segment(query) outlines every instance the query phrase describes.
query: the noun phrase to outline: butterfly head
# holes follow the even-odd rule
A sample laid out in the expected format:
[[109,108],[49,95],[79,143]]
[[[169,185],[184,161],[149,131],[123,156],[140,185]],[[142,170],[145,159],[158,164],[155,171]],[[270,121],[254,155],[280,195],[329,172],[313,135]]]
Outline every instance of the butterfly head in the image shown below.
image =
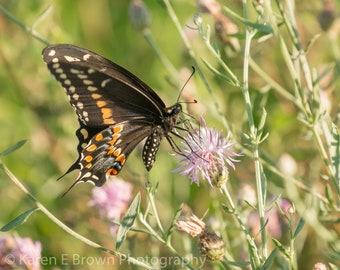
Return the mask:
[[168,112],[170,116],[174,116],[177,115],[182,112],[182,105],[180,103],[176,103],[176,104],[172,106],[167,108]]

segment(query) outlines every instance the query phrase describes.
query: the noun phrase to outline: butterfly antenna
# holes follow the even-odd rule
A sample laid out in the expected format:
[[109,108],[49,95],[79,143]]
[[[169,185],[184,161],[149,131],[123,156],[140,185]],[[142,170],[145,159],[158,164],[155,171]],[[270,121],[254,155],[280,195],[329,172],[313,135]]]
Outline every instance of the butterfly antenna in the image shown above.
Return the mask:
[[[195,72],[195,68],[196,67],[192,66],[192,72],[189,77],[186,81],[182,88],[181,89],[178,96],[176,104],[177,103],[179,103],[179,100],[181,96],[184,89],[190,80],[193,76]],[[193,103],[198,103],[197,102],[195,99]],[[191,103],[193,102],[184,102],[187,103]]]

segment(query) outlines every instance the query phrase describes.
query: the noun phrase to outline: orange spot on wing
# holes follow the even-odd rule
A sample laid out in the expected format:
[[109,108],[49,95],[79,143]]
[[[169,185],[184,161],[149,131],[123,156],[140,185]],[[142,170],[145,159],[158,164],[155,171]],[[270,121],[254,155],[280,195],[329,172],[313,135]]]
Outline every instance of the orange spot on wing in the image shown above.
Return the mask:
[[120,133],[122,131],[123,127],[122,125],[118,125],[114,127],[113,130],[114,133]]
[[95,150],[96,148],[97,150],[97,146],[93,144],[86,148],[86,150],[90,152],[91,152]]
[[102,108],[101,110],[103,119],[113,118],[112,117],[111,109],[107,108]]
[[119,172],[115,169],[113,168],[109,168],[111,169],[107,170],[106,174],[109,175],[117,175]]
[[103,96],[102,95],[94,93],[90,96],[94,99],[99,99]]
[[118,157],[121,151],[120,147],[119,149],[115,150],[113,154],[115,157]]
[[119,138],[120,136],[121,135],[116,133],[111,136],[113,140],[114,139],[115,140]]
[[92,167],[92,163],[88,163],[85,167],[85,168],[89,168],[88,169]]
[[105,119],[103,119],[103,123],[107,125],[110,125],[115,123],[115,121],[113,119],[109,118]]
[[97,101],[96,103],[99,108],[103,107],[107,105],[107,102],[103,101]]
[[89,155],[85,157],[84,160],[89,163],[90,162],[92,161],[93,157]]
[[117,161],[121,163],[121,165],[124,165],[126,158],[125,160],[125,155],[123,154],[121,155],[120,155],[117,157],[115,161]]
[[110,144],[112,146],[115,144],[116,140],[117,139],[114,139],[108,142],[108,144]]
[[111,154],[115,151],[114,150],[113,146],[109,146],[107,149],[107,155],[113,155]]
[[101,141],[103,138],[103,134],[102,133],[98,133],[100,134],[96,135],[95,140],[97,141]]

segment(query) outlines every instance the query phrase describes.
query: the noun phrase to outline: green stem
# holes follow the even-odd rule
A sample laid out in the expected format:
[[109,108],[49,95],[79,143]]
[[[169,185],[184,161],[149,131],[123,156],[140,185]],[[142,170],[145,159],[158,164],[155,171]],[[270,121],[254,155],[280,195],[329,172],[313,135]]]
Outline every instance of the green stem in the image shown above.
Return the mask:
[[33,36],[35,39],[46,45],[49,45],[49,42],[41,37],[34,29],[28,27],[17,18],[1,5],[0,6],[0,12],[1,12],[9,19],[15,23],[20,27],[26,32]]
[[[302,104],[303,109],[302,111],[305,115],[306,119],[312,119],[312,113],[308,103],[307,97],[305,93],[301,84],[301,80],[299,75],[298,68],[294,66],[294,59],[288,50],[287,45],[279,30],[277,26],[277,21],[272,17],[271,24],[274,30],[275,35],[279,42],[281,52],[289,71],[291,77],[295,85],[296,90],[296,94]],[[301,47],[297,45],[294,45],[295,53],[301,64],[301,55],[305,55]],[[282,7],[281,3],[277,0],[277,3],[280,9],[282,15],[288,28],[291,28],[289,19],[287,19]],[[306,82],[311,93],[312,91],[312,86],[310,86],[310,78],[306,77]],[[303,68],[305,71],[305,74],[311,72],[305,70],[307,65],[305,57],[303,61]],[[269,5],[265,5],[269,9],[268,12],[273,12]],[[295,39],[293,38],[293,43]],[[297,41],[294,42],[297,44]]]
[[204,85],[210,95],[212,99],[218,115],[222,120],[223,124],[230,130],[227,122],[214,94],[197,60],[196,61],[197,58],[189,41],[180,24],[176,14],[173,9],[169,1],[170,0],[163,0],[164,5],[165,5],[169,15],[173,22],[184,43],[185,47],[186,47],[189,54],[200,77],[201,78]]
[[253,71],[254,71],[273,89],[280,95],[286,99],[291,102],[298,108],[303,111],[303,107],[302,107],[300,102],[297,102],[296,98],[289,92],[284,88],[272,79],[257,63],[250,57],[249,60],[249,64]]
[[[221,56],[217,50],[211,45],[210,40],[209,34],[210,30],[207,30],[205,34],[201,25],[200,27],[200,31],[204,41],[207,47],[212,54],[221,66],[225,71],[230,78],[231,80],[231,84],[237,87],[240,87],[240,83],[237,77],[232,71],[226,64],[221,57]],[[206,29],[210,29],[208,25]]]
[[236,209],[231,196],[228,190],[224,184],[220,189],[226,200],[230,211],[236,219],[241,229],[246,237],[250,254],[250,257],[252,261],[251,263],[253,267],[257,269],[259,268],[261,264],[261,260],[258,254],[257,246],[256,245],[253,238],[249,233]]
[[[253,150],[255,171],[256,187],[257,192],[258,210],[260,219],[261,235],[262,250],[262,254],[266,259],[268,255],[267,247],[267,243],[265,225],[265,217],[264,219],[265,211],[264,203],[265,198],[265,194],[263,194],[265,181],[263,174],[263,169],[260,160],[259,149],[258,149],[261,138],[259,138],[258,131],[255,126],[253,117],[252,112],[252,107],[250,99],[248,81],[249,83],[249,69],[250,47],[252,39],[256,32],[249,29],[249,27],[246,27],[246,33],[244,54],[243,75],[243,82],[242,91],[244,98],[246,106],[246,110],[248,118],[248,122],[250,130],[250,135],[253,142]],[[248,18],[247,13],[247,1],[243,0],[244,11],[244,15],[246,19]]]
[[290,240],[289,257],[289,259],[290,269],[294,270],[299,268],[297,268],[296,254],[295,243],[295,239],[293,235],[293,228],[292,219],[290,216],[289,222]]
[[297,51],[299,61],[304,75],[307,88],[311,93],[313,88],[312,82],[312,78],[311,73],[306,56],[306,55],[302,47],[302,44],[300,40],[298,32],[295,18],[294,13],[294,6],[292,1],[289,0],[285,2],[287,12],[284,12],[282,7],[282,3],[278,2],[280,9],[281,14],[284,20],[284,23],[288,30],[288,32],[290,36]]
[[1,164],[2,168],[16,186],[24,192],[34,203],[39,209],[42,212],[53,222],[62,229],[69,234],[80,241],[94,248],[105,252],[118,257],[122,260],[126,261],[129,263],[143,267],[146,269],[153,269],[152,267],[134,258],[119,252],[111,250],[100,245],[86,238],[73,230],[67,226],[50,212],[45,206],[38,201],[22,183],[4,164]]
[[315,125],[313,125],[312,129],[313,135],[315,139],[317,145],[321,156],[324,163],[328,172],[328,174],[335,187],[337,191],[337,195],[338,193],[340,197],[340,188],[338,184],[337,185],[338,180],[335,175],[334,169],[333,166],[329,160],[329,158],[324,146],[324,145],[320,136],[320,128]]
[[154,237],[161,243],[171,251],[175,256],[179,258],[184,265],[188,268],[192,270],[194,269],[187,260],[177,253],[177,252],[172,246],[170,242],[166,239],[161,237],[149,224],[141,214],[139,219],[142,224],[147,228],[149,234]]
[[149,201],[150,202],[154,217],[155,217],[158,227],[159,228],[161,232],[163,237],[165,237],[165,235],[163,227],[159,218],[158,212],[156,207],[155,204],[153,193],[153,190],[149,190],[147,193]]

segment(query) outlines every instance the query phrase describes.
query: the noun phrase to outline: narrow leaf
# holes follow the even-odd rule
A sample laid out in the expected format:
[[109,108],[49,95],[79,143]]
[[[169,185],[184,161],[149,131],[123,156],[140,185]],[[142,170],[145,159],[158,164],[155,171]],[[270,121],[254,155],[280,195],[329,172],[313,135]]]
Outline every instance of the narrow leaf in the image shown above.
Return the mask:
[[277,252],[277,248],[273,249],[273,250],[268,257],[261,268],[261,269],[266,270],[266,269],[270,269],[270,266],[273,262],[275,258]]
[[168,231],[167,234],[167,243],[170,243],[171,239],[171,236],[174,229],[176,225],[176,223],[182,211],[184,205],[182,203],[181,206],[177,209],[175,214]]
[[233,85],[234,85],[233,81],[230,78],[223,74],[215,68],[205,60],[202,58],[203,63],[207,66],[208,69],[216,75],[223,79],[229,83]]
[[0,157],[7,155],[15,151],[21,147],[25,144],[27,140],[25,139],[23,140],[22,140],[18,142],[12,146],[0,153]]
[[333,168],[334,172],[334,179],[337,179],[337,183],[336,181],[334,184],[338,192],[340,192],[340,182],[339,178],[340,174],[340,133],[337,127],[333,123],[332,128],[332,140],[330,150],[332,161]]
[[140,193],[138,193],[130,205],[127,211],[122,220],[118,229],[116,243],[116,249],[118,250],[122,244],[126,237],[127,232],[128,232],[134,223],[135,219],[136,219],[139,212],[140,202]]
[[281,253],[288,258],[290,257],[289,252],[285,246],[280,242],[277,240],[273,238],[272,239],[272,240],[274,244]]
[[297,227],[294,233],[293,238],[294,239],[296,238],[302,229],[305,223],[304,219],[301,218]]
[[30,215],[34,212],[40,208],[36,207],[31,209],[30,209],[18,216],[8,223],[1,228],[0,231],[5,232],[6,232],[15,228],[21,225],[26,222]]

